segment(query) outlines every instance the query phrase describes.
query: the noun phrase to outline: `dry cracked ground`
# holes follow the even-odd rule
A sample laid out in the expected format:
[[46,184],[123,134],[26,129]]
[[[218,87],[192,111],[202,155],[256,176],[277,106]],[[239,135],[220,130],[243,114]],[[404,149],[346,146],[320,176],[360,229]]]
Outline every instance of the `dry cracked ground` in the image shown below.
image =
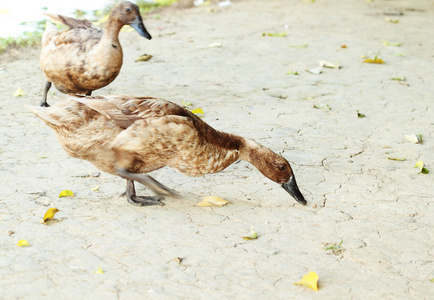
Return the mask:
[[[147,15],[144,20],[154,38],[150,41],[140,38],[136,32],[122,32],[120,36],[124,51],[124,65],[118,78],[111,85],[93,94],[125,94],[160,97],[177,102],[188,101],[205,112],[203,119],[218,129],[252,138],[286,157],[293,166],[300,187],[308,202],[308,206],[300,206],[281,188],[261,175],[254,167],[244,162],[238,162],[220,173],[191,179],[167,168],[151,173],[155,178],[184,195],[181,199],[166,198],[164,207],[135,207],[119,196],[125,189],[125,180],[99,172],[92,164],[68,157],[59,145],[52,131],[25,109],[25,105],[38,105],[45,80],[38,64],[38,48],[1,55],[0,118],[0,299],[39,299],[43,298],[92,299],[434,299],[434,244],[433,237],[434,215],[434,112],[433,103],[434,7],[432,1],[317,1],[313,3],[283,1],[234,1],[227,8],[213,5],[187,9],[170,9]],[[207,195],[218,195],[232,203],[219,208],[201,208],[194,205]],[[320,277],[318,292],[293,284],[310,271],[315,271]],[[341,64],[339,69],[324,68],[321,74],[311,74],[305,70],[317,68],[319,59]],[[43,226],[40,221],[48,207],[57,207],[60,211],[53,222]],[[423,144],[411,144],[403,136],[412,133],[423,134]],[[241,237],[249,233],[252,225],[258,234],[257,240],[244,241]],[[361,55],[384,60],[385,64],[362,63]],[[420,174],[415,165],[418,160],[423,160],[430,174]],[[48,101],[53,103],[66,97],[53,89]],[[133,62],[144,52],[154,56],[149,62]],[[63,189],[73,190],[75,197],[57,198]],[[21,97],[11,96],[19,85],[27,94]],[[334,254],[325,245],[343,243]],[[17,247],[19,239],[26,239],[31,247]],[[263,34],[287,32],[285,37],[262,36]],[[392,161],[387,157],[406,157],[406,161]],[[385,40],[402,46],[384,46]],[[395,81],[392,77],[406,77],[404,82]],[[358,118],[357,110],[367,117]],[[141,186],[138,193],[147,194]],[[104,273],[96,275],[99,266]],[[222,47],[209,47],[220,42]],[[176,257],[184,258],[179,265]]]

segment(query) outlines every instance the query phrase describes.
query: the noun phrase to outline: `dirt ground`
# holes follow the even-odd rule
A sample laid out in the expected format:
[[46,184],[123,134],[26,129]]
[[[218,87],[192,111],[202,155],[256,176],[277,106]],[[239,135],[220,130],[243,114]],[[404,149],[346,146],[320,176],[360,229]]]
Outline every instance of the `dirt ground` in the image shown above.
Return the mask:
[[[191,179],[168,168],[151,173],[155,178],[183,195],[181,199],[165,198],[163,207],[135,207],[119,196],[125,189],[125,180],[98,171],[91,163],[71,158],[62,150],[51,130],[26,109],[24,105],[39,105],[45,80],[38,63],[39,48],[0,56],[0,178],[0,299],[228,299],[434,299],[434,293],[434,161],[434,77],[433,2],[427,0],[411,1],[318,0],[314,4],[301,1],[269,1],[234,1],[227,7],[212,5],[183,10],[169,9],[144,17],[145,24],[154,38],[149,42],[134,32],[122,32],[120,37],[124,52],[124,65],[118,78],[106,88],[96,91],[93,95],[120,94],[160,97],[177,102],[188,101],[204,111],[204,120],[218,129],[251,138],[284,155],[292,164],[301,190],[308,202],[307,207],[296,203],[281,187],[262,176],[254,167],[245,162],[236,163],[220,173]],[[194,205],[207,195],[217,195],[233,203],[220,208],[201,208]],[[318,292],[293,284],[310,271],[315,271],[320,277]],[[324,68],[321,74],[311,74],[305,70],[317,68],[319,59],[339,63],[340,69]],[[41,219],[48,207],[57,207],[60,211],[53,222],[43,226]],[[411,144],[403,136],[412,133],[423,134],[423,144]],[[64,99],[65,95],[51,89],[49,104]],[[361,55],[384,60],[385,64],[362,63]],[[252,227],[258,232],[258,239],[247,241],[242,239]],[[423,160],[430,174],[419,174],[415,164]],[[149,62],[133,62],[144,52],[154,56]],[[57,198],[63,189],[73,190],[75,197]],[[325,245],[343,243],[334,255]],[[11,96],[19,86],[27,93],[21,97]],[[17,247],[17,241],[26,238],[31,247]],[[262,36],[267,33],[287,33],[286,37]],[[382,45],[385,41],[401,43],[400,47]],[[387,157],[406,157],[406,161],[393,161]],[[405,81],[395,81],[392,77],[406,77]],[[138,194],[149,192],[140,185]],[[357,111],[367,116],[358,119]],[[104,273],[96,275],[99,266]],[[220,42],[222,47],[209,47]],[[179,265],[175,257],[183,258]]]

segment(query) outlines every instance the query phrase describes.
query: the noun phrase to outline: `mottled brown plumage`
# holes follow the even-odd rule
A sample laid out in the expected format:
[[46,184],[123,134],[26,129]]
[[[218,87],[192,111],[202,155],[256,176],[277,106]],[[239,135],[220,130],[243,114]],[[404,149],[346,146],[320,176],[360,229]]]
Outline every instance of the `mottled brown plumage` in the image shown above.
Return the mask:
[[[51,108],[29,107],[32,111],[54,130],[62,146],[70,156],[90,161],[100,170],[128,179],[131,186],[135,180],[141,182],[158,194],[172,195],[175,193],[146,175],[140,175],[168,166],[190,176],[200,176],[221,171],[240,158],[253,164],[266,177],[280,184],[300,203],[306,203],[296,184],[292,170],[286,159],[252,140],[215,130],[195,115],[181,106],[165,100],[150,97],[98,96],[96,97],[74,97],[58,103]],[[149,204],[149,197],[144,203],[142,198],[135,196],[134,187],[127,194],[129,201],[133,203]]]
[[42,48],[40,56],[40,65],[47,79],[41,106],[47,106],[47,93],[53,83],[58,90],[67,94],[83,94],[90,95],[93,90],[99,89],[111,83],[119,74],[123,60],[122,49],[118,37],[120,29],[125,25],[130,24],[141,36],[151,39],[150,35],[144,27],[137,5],[126,1],[114,7],[111,11],[106,24],[104,32],[94,26],[87,20],[81,20],[54,14],[46,14],[54,22],[66,25],[69,29],[59,32],[53,24],[48,23],[42,38]]

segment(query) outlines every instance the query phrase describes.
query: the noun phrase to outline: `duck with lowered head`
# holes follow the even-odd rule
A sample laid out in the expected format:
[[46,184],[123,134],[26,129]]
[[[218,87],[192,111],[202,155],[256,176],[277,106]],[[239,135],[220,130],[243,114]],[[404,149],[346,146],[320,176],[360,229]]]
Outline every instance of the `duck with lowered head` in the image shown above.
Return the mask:
[[40,65],[47,79],[42,100],[40,106],[49,106],[47,102],[47,94],[52,84],[61,92],[67,94],[82,94],[91,95],[92,91],[99,89],[111,83],[119,74],[123,60],[123,52],[118,37],[120,29],[125,25],[130,25],[143,37],[148,39],[152,38],[144,26],[138,6],[130,2],[126,1],[119,4],[112,9],[106,23],[104,32],[93,26],[89,20],[81,20],[54,14],[46,14],[54,22],[66,25],[69,29],[59,32],[54,25],[48,22],[46,29],[42,37],[42,48],[40,56]]
[[61,145],[70,156],[89,161],[102,171],[125,178],[127,182],[126,196],[130,203],[138,205],[149,205],[160,204],[159,197],[140,197],[135,194],[134,181],[141,183],[157,194],[173,196],[178,195],[145,173],[169,166],[189,176],[200,176],[221,171],[239,159],[250,162],[266,177],[279,184],[298,202],[305,205],[306,201],[299,190],[291,167],[286,159],[252,140],[216,130],[188,110],[174,103],[161,99],[145,97],[114,96],[71,97],[67,100],[56,103],[52,108],[28,107],[54,131]]

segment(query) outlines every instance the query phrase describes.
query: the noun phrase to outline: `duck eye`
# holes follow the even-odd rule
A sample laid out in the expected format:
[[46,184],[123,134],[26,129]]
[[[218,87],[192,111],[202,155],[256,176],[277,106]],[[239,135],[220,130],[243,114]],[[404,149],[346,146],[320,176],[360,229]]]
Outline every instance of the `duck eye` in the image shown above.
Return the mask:
[[130,13],[131,12],[131,8],[129,7],[127,7],[126,10],[126,12]]
[[280,171],[284,171],[286,169],[284,165],[281,165],[278,167]]

